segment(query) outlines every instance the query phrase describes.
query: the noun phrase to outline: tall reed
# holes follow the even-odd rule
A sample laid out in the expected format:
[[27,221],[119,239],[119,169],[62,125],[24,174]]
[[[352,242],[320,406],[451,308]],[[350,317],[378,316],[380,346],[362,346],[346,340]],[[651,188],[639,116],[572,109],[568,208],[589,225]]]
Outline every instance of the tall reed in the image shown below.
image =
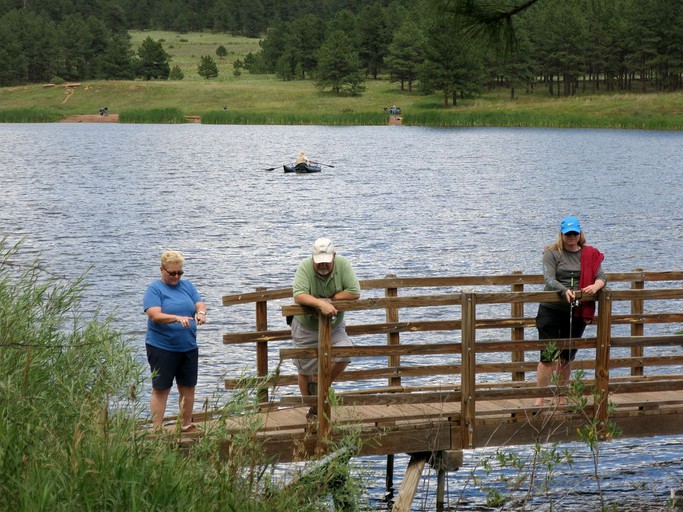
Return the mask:
[[154,124],[181,124],[187,122],[186,118],[182,111],[178,108],[162,108],[158,109],[139,109],[125,110],[119,113],[119,123],[125,123]]
[[59,120],[64,116],[57,111],[49,109],[29,108],[15,108],[11,109],[0,110],[0,122],[5,123],[41,123],[54,122]]
[[331,114],[301,113],[275,112],[270,113],[225,111],[210,111],[201,116],[201,124],[227,124],[250,125],[318,125],[341,126],[364,125],[368,126],[377,125],[385,125],[388,117],[382,113],[352,112],[342,112]]
[[621,114],[623,115],[593,116],[582,113],[545,112],[523,111],[468,111],[437,112],[422,112],[412,113],[403,117],[403,124],[417,126],[448,127],[520,127],[618,129],[671,130],[683,130],[683,119],[677,116]]

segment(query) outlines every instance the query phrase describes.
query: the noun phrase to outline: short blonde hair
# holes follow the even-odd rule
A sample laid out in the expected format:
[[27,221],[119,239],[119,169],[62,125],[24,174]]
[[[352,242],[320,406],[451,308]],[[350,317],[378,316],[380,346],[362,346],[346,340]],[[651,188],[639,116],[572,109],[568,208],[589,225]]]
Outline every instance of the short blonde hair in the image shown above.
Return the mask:
[[178,251],[165,251],[161,257],[161,265],[164,266],[170,264],[179,263],[181,266],[184,262],[184,258],[182,254]]

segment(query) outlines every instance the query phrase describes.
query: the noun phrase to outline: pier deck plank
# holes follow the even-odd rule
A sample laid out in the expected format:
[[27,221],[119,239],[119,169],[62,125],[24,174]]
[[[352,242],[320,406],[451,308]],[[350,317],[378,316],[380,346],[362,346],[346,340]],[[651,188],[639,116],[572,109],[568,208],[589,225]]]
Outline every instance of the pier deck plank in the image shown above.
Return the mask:
[[[332,439],[339,439],[354,428],[363,441],[362,455],[405,453],[439,450],[458,450],[463,448],[459,432],[461,419],[460,402],[430,402],[426,403],[338,406],[332,410]],[[576,428],[586,422],[587,415],[573,413],[570,407],[550,404],[537,407],[532,399],[504,399],[475,402],[476,416],[474,428],[477,447],[533,443],[538,439],[557,441],[576,440]],[[316,452],[316,425],[305,418],[308,407],[298,406],[265,410],[248,419],[236,418],[228,421],[229,431],[238,432],[249,427],[256,420],[260,426],[254,433],[268,455],[281,462],[296,460]],[[623,432],[623,437],[683,434],[683,390],[633,393],[612,393],[609,400],[617,406],[612,420]],[[184,445],[192,444],[198,436],[184,436]],[[226,439],[224,447],[228,455],[230,439]]]

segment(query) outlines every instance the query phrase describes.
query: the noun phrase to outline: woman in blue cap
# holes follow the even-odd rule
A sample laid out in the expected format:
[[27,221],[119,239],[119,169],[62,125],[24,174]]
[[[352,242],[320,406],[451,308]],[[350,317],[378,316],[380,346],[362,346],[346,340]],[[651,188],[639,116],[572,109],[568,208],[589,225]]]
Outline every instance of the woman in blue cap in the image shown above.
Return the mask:
[[[587,324],[592,322],[595,310],[595,301],[576,303],[575,291],[580,290],[585,294],[594,295],[606,285],[606,278],[601,264],[605,256],[594,247],[587,245],[578,217],[568,216],[562,220],[557,242],[545,248],[543,255],[543,272],[546,291],[555,291],[564,299],[559,302],[540,303],[536,323],[540,339],[568,339],[581,337]],[[566,385],[569,380],[571,364],[575,357],[577,350],[572,348],[564,349],[558,346],[559,350],[551,353],[547,350],[542,351],[537,371],[537,383],[540,388],[549,385],[554,369],[558,373],[557,385]],[[543,405],[543,398],[536,399],[536,405]],[[564,399],[558,397],[558,403],[564,403]]]

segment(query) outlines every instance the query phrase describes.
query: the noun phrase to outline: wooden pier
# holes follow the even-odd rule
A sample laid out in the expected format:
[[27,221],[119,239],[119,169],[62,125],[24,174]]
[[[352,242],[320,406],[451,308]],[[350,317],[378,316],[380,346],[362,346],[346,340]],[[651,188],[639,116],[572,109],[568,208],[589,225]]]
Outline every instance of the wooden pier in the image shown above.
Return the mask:
[[[558,348],[580,348],[571,371],[583,370],[586,402],[583,407],[555,405],[553,398],[566,390],[535,386],[538,355],[548,342],[537,340],[534,319],[538,303],[559,300],[556,293],[542,291],[543,276],[517,273],[504,275],[419,278],[392,277],[361,281],[361,300],[335,302],[335,308],[346,313],[347,330],[356,346],[339,350],[330,347],[330,318],[320,317],[320,337],[318,350],[293,349],[283,316],[310,312],[292,302],[292,289],[265,290],[223,297],[223,305],[254,304],[255,310],[254,331],[224,334],[223,343],[253,345],[255,373],[248,385],[258,385],[260,426],[255,436],[264,453],[274,462],[301,460],[322,454],[350,432],[362,441],[357,455],[388,455],[389,475],[394,454],[407,453],[413,455],[393,510],[408,510],[415,489],[411,487],[427,461],[441,473],[458,468],[463,449],[560,441],[577,440],[576,428],[595,419],[599,438],[608,437],[607,423],[618,426],[624,438],[683,434],[683,271],[637,272],[607,274],[608,286],[597,295],[597,315],[585,338],[554,340]],[[296,374],[282,371],[285,361],[315,354],[319,355],[319,396],[301,397],[298,390]],[[330,360],[347,355],[363,364],[352,364],[333,387],[329,380]],[[316,404],[320,412],[317,423],[306,422],[306,410]],[[226,378],[227,389],[245,386],[245,378]],[[546,397],[547,406],[533,406],[536,397]],[[229,457],[231,442],[228,438],[222,448]],[[243,428],[240,419],[234,419],[233,430]],[[271,317],[278,328],[269,328]]]

